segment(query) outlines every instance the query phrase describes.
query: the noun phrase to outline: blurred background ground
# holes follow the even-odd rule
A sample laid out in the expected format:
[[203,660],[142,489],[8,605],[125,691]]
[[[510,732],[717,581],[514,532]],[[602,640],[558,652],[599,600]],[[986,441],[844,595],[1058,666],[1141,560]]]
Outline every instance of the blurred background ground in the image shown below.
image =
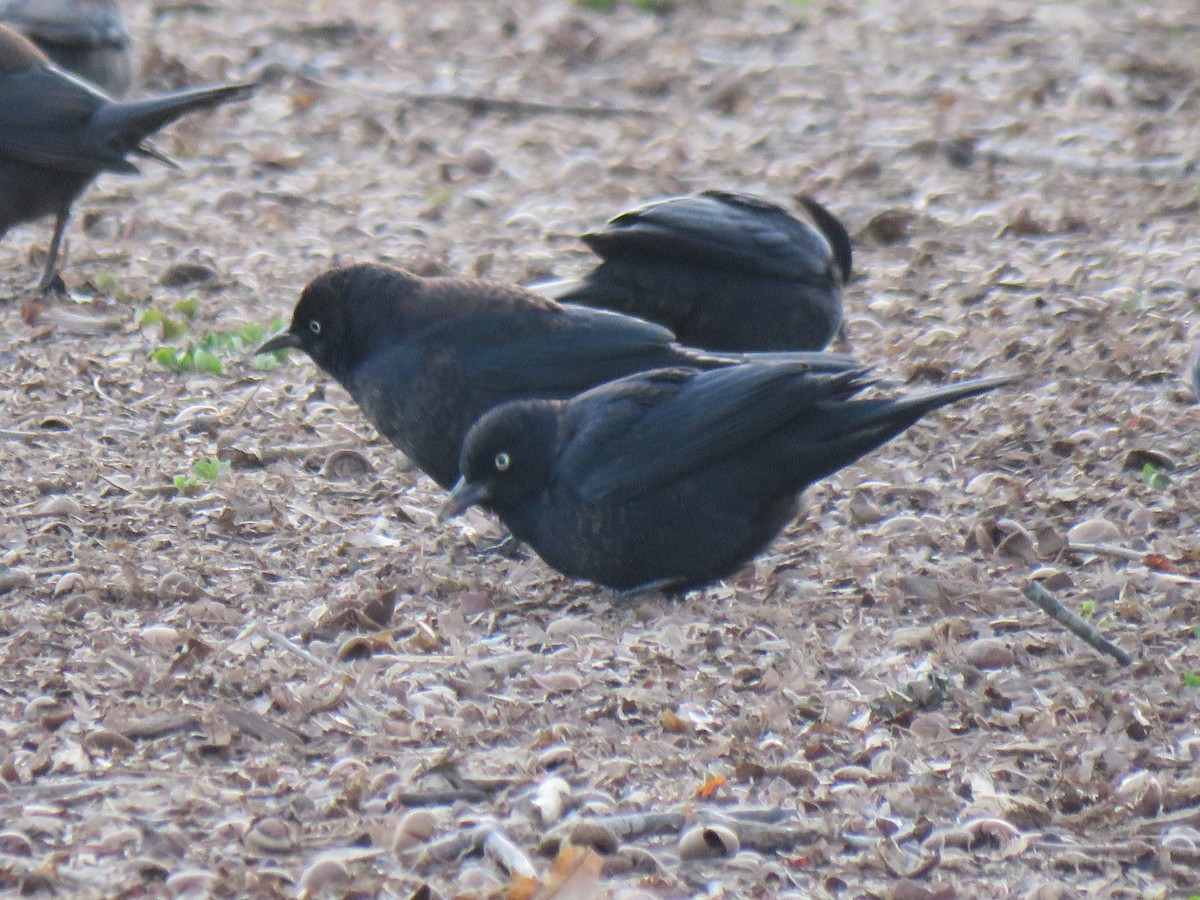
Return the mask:
[[[477,896],[510,884],[492,857],[420,859],[424,847],[492,817],[531,858],[559,806],[569,815],[786,807],[805,823],[778,851],[747,845],[733,860],[681,861],[675,836],[631,839],[655,859],[616,855],[578,897],[642,890],[650,896],[1180,896],[1200,890],[1200,777],[1196,409],[1181,377],[1196,316],[1200,12],[1192,2],[624,2],[127,4],[145,90],[249,76],[264,82],[252,101],[179,123],[161,141],[185,169],[101,179],[76,207],[65,275],[80,302],[54,304],[30,325],[15,302],[0,304],[0,567],[1,885],[73,895],[409,895],[427,882],[441,896]],[[1023,376],[1015,387],[938,415],[810,493],[810,512],[738,579],[677,604],[653,597],[617,605],[609,593],[559,577],[535,559],[483,555],[500,530],[479,512],[443,528],[433,522],[443,495],[370,430],[345,394],[300,357],[262,373],[236,352],[291,307],[305,281],[334,263],[380,259],[426,272],[473,273],[520,282],[579,272],[590,263],[575,236],[634,203],[716,186],[780,199],[811,191],[842,217],[855,237],[858,275],[846,291],[851,349],[886,375],[918,384],[1007,371]],[[1136,657],[1125,670],[1083,646],[1020,597],[1031,574]],[[50,222],[16,229],[0,246],[0,286],[8,296],[33,279]],[[414,819],[409,807],[442,791],[458,798]]]

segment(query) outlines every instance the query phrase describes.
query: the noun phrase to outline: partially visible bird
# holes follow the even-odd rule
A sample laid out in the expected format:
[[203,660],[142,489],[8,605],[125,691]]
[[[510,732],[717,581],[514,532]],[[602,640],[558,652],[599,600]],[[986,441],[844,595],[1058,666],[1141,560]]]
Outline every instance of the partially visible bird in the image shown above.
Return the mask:
[[1197,342],[1188,358],[1187,365],[1187,370],[1192,388],[1197,401],[1200,402],[1200,342]]
[[827,346],[842,325],[844,284],[851,275],[852,251],[849,237],[841,222],[815,199],[799,196],[805,217],[799,218],[775,203],[751,195],[710,190],[700,194],[656,201],[615,216],[601,230],[583,235],[582,241],[602,259],[585,277],[533,286],[559,301],[615,310],[663,324],[687,345],[716,350],[819,350]]
[[146,139],[182,115],[244,97],[254,88],[246,82],[185,90],[139,100],[115,101],[96,88],[56,67],[31,41],[7,26],[0,25],[0,239],[13,226],[53,214],[57,219],[43,274],[35,290],[46,291],[56,282],[58,257],[71,206],[91,181],[102,172],[137,173],[129,155],[157,160],[176,169],[178,165]]
[[11,26],[31,39],[59,66],[87,80],[115,99],[121,97],[129,90],[133,74],[129,33],[117,0],[0,0],[0,22]]
[[872,382],[863,369],[821,376],[800,365],[752,363],[709,371],[675,368],[636,374],[595,388],[568,401],[525,401],[509,403],[490,411],[466,434],[461,457],[461,477],[441,515],[449,518],[478,502],[495,512],[516,539],[528,543],[545,561],[562,573],[621,590],[655,587],[677,593],[728,576],[763,549],[797,515],[799,492],[895,437],[935,408],[985,393],[1007,382],[1006,378],[979,379],[899,397],[863,399],[855,396]]
[[[362,264],[328,270],[308,283],[295,307],[290,327],[258,348],[259,353],[291,348],[302,350],[349,392],[367,418],[417,466],[445,488],[454,484],[459,475],[459,453],[466,430],[486,411],[509,400],[529,398],[565,398],[629,373],[667,366],[719,367],[761,356],[756,354],[716,354],[680,346],[667,328],[609,311],[561,305],[533,291],[488,280],[422,277],[388,266]],[[842,371],[859,365],[851,357],[835,354],[787,353],[764,355],[798,362],[817,370]]]

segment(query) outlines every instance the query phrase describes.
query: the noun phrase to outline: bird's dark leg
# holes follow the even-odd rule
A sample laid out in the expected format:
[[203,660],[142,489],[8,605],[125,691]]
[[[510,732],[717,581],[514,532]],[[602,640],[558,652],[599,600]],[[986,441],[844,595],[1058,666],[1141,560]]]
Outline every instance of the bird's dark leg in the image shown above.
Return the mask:
[[65,286],[58,271],[58,261],[67,223],[69,219],[70,205],[62,208],[57,215],[53,234],[45,265],[41,277],[33,289],[34,293],[45,294],[52,291],[65,294],[66,290]]
[[840,323],[831,343],[841,352],[849,352],[851,348],[850,342],[845,320]]

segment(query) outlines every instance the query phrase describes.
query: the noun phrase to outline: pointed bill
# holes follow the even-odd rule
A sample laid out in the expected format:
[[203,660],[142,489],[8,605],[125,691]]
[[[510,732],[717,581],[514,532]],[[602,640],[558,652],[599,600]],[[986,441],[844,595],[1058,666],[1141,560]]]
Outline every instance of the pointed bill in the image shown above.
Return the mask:
[[468,482],[461,477],[452,490],[449,497],[438,514],[438,522],[444,522],[461,514],[474,505],[488,499],[488,490],[486,486],[479,483]]

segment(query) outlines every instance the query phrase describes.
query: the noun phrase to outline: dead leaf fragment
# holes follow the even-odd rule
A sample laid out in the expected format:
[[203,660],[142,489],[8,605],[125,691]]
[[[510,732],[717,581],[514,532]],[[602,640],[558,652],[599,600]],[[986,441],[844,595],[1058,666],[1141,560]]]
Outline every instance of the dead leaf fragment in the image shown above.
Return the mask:
[[1122,537],[1120,529],[1113,523],[1103,518],[1094,518],[1080,522],[1068,530],[1067,535],[1068,542],[1072,544],[1087,544],[1116,543],[1120,542]]
[[915,219],[915,215],[911,210],[894,208],[879,212],[868,221],[866,228],[867,235],[880,244],[885,245],[895,244],[907,239],[909,226]]
[[737,854],[740,849],[740,842],[734,831],[722,825],[699,825],[687,830],[680,838],[678,852],[681,859],[687,860],[722,857],[729,858]]
[[1048,234],[1050,230],[1044,223],[1037,219],[1029,208],[1023,206],[1012,219],[998,232],[997,237],[1003,237],[1010,234],[1020,236],[1040,236]]
[[1011,647],[1008,642],[997,638],[983,638],[971,642],[964,650],[964,657],[967,662],[980,669],[1002,669],[1009,668],[1015,663],[1015,656]]

